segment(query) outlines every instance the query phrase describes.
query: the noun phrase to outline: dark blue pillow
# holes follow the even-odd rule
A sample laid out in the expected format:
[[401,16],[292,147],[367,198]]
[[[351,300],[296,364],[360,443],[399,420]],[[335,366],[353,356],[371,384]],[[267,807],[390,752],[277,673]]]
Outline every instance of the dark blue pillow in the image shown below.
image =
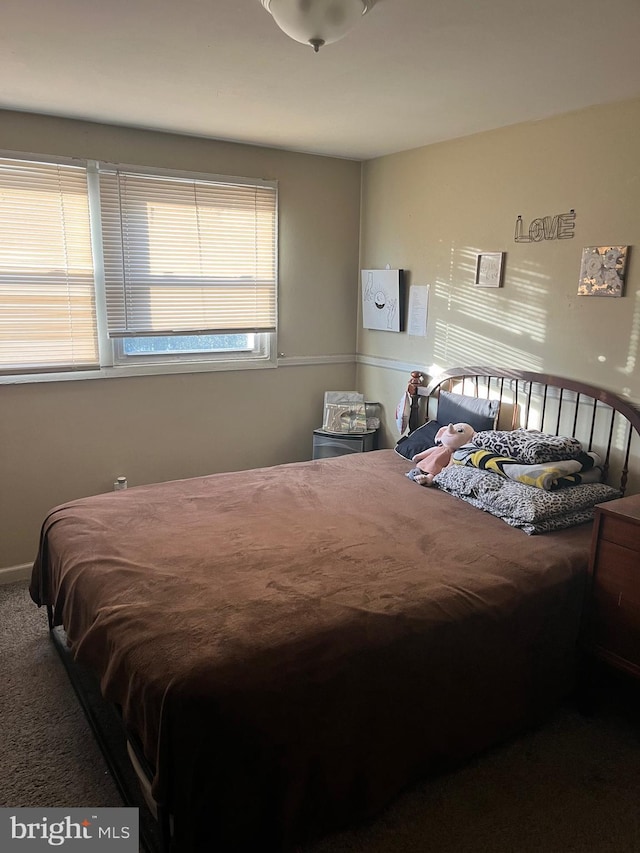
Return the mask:
[[433,420],[426,423],[406,436],[400,438],[395,448],[396,452],[410,460],[417,454],[431,447],[435,446],[435,436],[442,425],[437,421]]
[[437,415],[437,421],[443,425],[459,423],[468,423],[477,432],[495,429],[500,409],[500,402],[496,400],[490,400],[441,391],[439,395]]

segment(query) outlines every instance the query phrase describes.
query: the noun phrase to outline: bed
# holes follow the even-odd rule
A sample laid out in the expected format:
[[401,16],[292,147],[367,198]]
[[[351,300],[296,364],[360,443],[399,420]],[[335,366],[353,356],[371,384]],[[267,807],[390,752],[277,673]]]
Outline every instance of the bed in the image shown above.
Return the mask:
[[[163,833],[163,847],[177,851],[290,851],[334,829],[371,818],[414,781],[455,765],[543,720],[573,688],[590,546],[590,523],[533,537],[439,488],[420,488],[407,476],[413,463],[392,448],[367,453],[144,486],[74,501],[53,509],[44,522],[30,589],[35,604],[47,606],[50,627],[63,626],[73,659],[97,675],[104,700],[119,708],[139,774],[144,774]],[[586,448],[598,447],[606,476],[622,491],[632,489],[640,416],[627,400],[584,384],[536,374],[475,368],[452,371],[425,386],[415,376],[410,386],[412,428],[430,417],[429,408],[446,387],[466,397],[497,399],[510,425],[545,429],[551,417],[556,432],[582,436]]]

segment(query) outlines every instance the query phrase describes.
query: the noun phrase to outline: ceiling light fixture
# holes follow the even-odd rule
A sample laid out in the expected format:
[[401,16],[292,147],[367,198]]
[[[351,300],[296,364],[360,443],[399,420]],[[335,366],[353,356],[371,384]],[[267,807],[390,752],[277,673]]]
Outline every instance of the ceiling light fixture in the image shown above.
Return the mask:
[[377,0],[261,0],[262,4],[272,16],[282,31],[291,38],[303,44],[310,44],[316,53],[323,45],[332,43],[344,37],[372,7]]

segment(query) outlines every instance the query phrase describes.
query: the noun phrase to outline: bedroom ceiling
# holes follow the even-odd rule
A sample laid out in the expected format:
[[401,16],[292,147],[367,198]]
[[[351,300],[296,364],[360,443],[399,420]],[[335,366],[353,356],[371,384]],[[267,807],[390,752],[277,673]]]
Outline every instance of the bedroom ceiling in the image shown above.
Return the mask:
[[316,53],[284,36],[258,0],[2,0],[0,7],[0,107],[362,159],[607,102],[640,96],[640,63],[636,55],[640,38],[640,2],[636,0],[397,0],[380,0],[345,39]]

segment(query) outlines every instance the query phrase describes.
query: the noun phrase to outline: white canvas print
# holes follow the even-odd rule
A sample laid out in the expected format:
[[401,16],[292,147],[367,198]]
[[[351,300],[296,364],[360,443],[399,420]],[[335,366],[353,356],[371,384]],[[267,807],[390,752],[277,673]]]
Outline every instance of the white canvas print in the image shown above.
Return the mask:
[[403,313],[403,270],[362,270],[361,274],[362,282],[362,300],[363,322],[364,328],[398,332],[402,331]]

